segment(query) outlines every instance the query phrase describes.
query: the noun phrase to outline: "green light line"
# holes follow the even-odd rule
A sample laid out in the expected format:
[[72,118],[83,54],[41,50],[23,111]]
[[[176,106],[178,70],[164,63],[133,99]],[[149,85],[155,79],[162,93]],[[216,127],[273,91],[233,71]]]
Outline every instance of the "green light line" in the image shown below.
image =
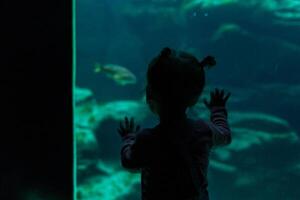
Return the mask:
[[73,70],[72,77],[72,105],[73,113],[72,111],[73,121],[73,167],[73,199],[76,200],[77,200],[77,156],[76,141],[75,129],[74,125],[75,119],[76,116],[74,115],[75,105],[75,97],[74,99],[75,94],[74,94],[76,83],[76,59],[77,61],[76,54],[76,8],[76,0],[72,0],[72,65],[72,72]]

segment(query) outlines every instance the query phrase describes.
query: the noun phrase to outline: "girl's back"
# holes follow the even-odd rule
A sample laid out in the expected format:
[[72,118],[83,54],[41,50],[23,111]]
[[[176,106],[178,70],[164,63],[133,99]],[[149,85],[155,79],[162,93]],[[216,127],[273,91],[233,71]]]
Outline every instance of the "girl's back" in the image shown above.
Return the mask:
[[[209,140],[210,130],[206,123],[201,120],[195,121],[188,119],[186,120],[171,124],[167,127],[161,124],[152,129],[146,129],[140,133],[138,137],[142,138],[144,144],[146,144],[143,155],[147,157],[147,161],[142,168],[142,190],[144,199],[188,199],[197,196],[197,190],[194,185],[189,165],[177,144],[179,142],[183,143],[187,148],[194,161],[194,163],[197,167],[197,177],[201,182],[201,189],[205,194],[207,191],[207,184],[206,175],[208,164],[208,160],[211,144]],[[184,121],[187,124],[183,124]]]
[[[124,141],[121,153],[122,163],[123,167],[130,169],[141,169],[142,173],[142,200],[169,199],[176,199],[181,200],[197,198],[200,200],[208,200],[207,181],[207,170],[209,162],[209,157],[210,149],[214,146],[230,144],[231,140],[231,135],[227,120],[227,112],[225,107],[211,107],[211,122],[206,122],[202,120],[195,121],[185,117],[178,120],[173,120],[165,123],[161,123],[152,129],[144,129],[136,133],[128,134],[123,137]],[[193,174],[193,167],[195,171]]]
[[205,122],[202,120],[195,121],[187,118],[185,113],[187,108],[195,105],[204,88],[205,82],[205,75],[204,70],[205,66],[210,66],[215,65],[214,58],[209,56],[200,62],[193,56],[184,52],[178,52],[165,47],[158,57],[154,58],[149,65],[147,76],[146,99],[149,106],[152,111],[159,116],[160,122],[156,127],[139,131],[135,131],[133,119],[129,120],[125,117],[125,126],[121,123],[119,131],[123,139],[123,145],[121,151],[121,159],[123,167],[130,169],[141,169],[142,173],[142,200],[158,200],[162,199],[179,200],[208,200],[207,181],[207,172],[210,150],[213,146],[229,144],[231,141],[231,135],[227,120],[227,113],[225,104],[231,93],[225,95],[224,91],[216,89],[215,92],[211,92],[211,98],[210,102],[204,101],[205,105],[211,112],[211,122]]

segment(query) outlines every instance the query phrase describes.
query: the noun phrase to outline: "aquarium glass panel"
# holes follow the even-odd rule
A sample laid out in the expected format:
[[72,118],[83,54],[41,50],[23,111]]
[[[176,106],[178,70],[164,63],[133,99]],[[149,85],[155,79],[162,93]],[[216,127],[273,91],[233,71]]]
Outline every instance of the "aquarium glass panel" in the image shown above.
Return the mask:
[[208,175],[210,200],[296,200],[300,198],[300,152],[299,137],[300,125],[299,121],[300,105],[300,0],[74,0],[76,4],[76,58],[76,82],[74,87],[75,115],[74,122],[76,143],[76,191],[78,200],[141,200],[140,173],[132,173],[122,168],[120,158],[121,139],[117,131],[120,122],[125,116],[134,117],[142,128],[152,127],[159,123],[157,116],[150,111],[145,100],[146,72],[149,63],[153,57],[158,55],[162,48],[168,47],[188,52],[194,55],[200,60],[209,55],[214,56],[218,65],[206,70],[206,86],[196,105],[188,109],[187,114],[190,118],[210,120],[209,112],[202,100],[209,97],[213,88],[222,88],[232,93],[227,104],[229,122],[232,134],[232,141],[230,145],[216,148],[211,151]]

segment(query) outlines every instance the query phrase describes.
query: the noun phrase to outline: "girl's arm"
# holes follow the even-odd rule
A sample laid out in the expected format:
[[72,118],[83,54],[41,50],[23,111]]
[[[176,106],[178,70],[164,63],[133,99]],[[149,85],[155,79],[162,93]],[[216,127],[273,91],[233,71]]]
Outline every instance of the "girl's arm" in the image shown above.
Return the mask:
[[212,133],[212,144],[213,146],[226,145],[230,144],[232,140],[231,133],[228,123],[227,118],[227,112],[225,107],[212,107],[211,110],[211,122],[208,123]]
[[121,149],[121,163],[124,168],[134,170],[139,170],[141,166],[140,167],[141,160],[139,155],[140,155],[139,149],[138,147],[140,146],[138,142],[137,144],[137,138],[136,133],[130,133],[123,137],[122,140],[123,141]]
[[128,117],[125,117],[123,122],[120,122],[120,126],[118,130],[123,142],[122,144],[121,151],[121,163],[124,168],[134,170],[138,170],[141,166],[140,167],[141,159],[141,149],[142,145],[140,143],[138,138],[140,138],[138,134],[140,128],[139,126],[135,126],[134,120],[132,117],[129,121]]
[[222,145],[226,145],[231,143],[231,132],[228,124],[227,117],[227,111],[225,105],[231,94],[229,93],[225,94],[224,90],[220,90],[216,88],[215,91],[210,93],[211,98],[209,103],[206,99],[204,99],[204,103],[211,113],[211,120],[208,124],[210,127],[212,134],[212,144],[213,146]]

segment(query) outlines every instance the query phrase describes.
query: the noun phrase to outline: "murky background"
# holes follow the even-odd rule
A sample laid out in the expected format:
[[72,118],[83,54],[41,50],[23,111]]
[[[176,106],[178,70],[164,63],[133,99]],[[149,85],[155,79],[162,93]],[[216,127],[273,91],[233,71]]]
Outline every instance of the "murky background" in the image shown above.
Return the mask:
[[157,118],[149,112],[144,100],[145,76],[148,62],[166,46],[187,51],[194,54],[200,59],[208,55],[216,56],[217,66],[207,71],[207,83],[205,91],[198,104],[188,111],[190,117],[195,118],[199,117],[209,120],[209,114],[202,103],[202,98],[208,96],[210,89],[217,87],[224,88],[232,93],[228,103],[229,119],[233,134],[233,143],[223,148],[215,149],[212,154],[209,170],[209,192],[212,200],[263,200],[267,199],[280,200],[296,200],[300,198],[300,147],[299,143],[300,83],[300,0],[294,0],[83,0],[77,0],[77,71],[75,97],[76,101],[75,120],[75,133],[77,137],[77,153],[78,159],[77,168],[78,200],[139,200],[140,196],[139,174],[132,174],[123,170],[120,165],[120,147],[121,141],[117,132],[118,121],[126,115],[135,117],[142,127],[151,127],[157,123]]

